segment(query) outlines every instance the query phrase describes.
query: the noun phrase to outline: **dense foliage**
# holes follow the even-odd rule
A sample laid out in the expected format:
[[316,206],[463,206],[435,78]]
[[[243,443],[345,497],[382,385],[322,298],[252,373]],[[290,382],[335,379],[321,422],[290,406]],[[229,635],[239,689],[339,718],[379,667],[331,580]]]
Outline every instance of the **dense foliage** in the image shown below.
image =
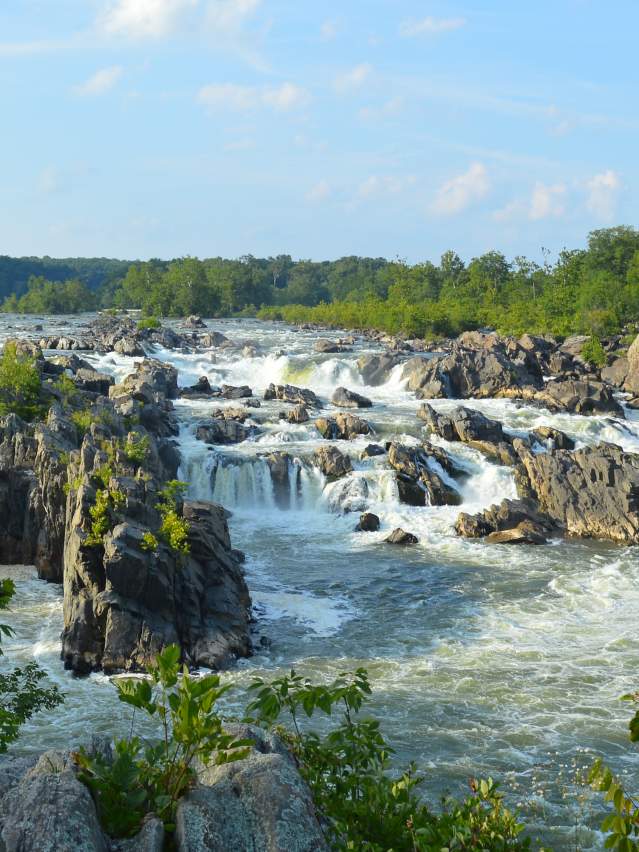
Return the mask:
[[221,685],[218,674],[192,678],[185,665],[180,674],[180,648],[171,644],[160,654],[155,665],[148,666],[149,679],[125,679],[116,681],[119,700],[159,720],[163,735],[157,742],[144,744],[138,736],[115,740],[114,759],[82,750],[73,755],[80,769],[80,777],[92,791],[102,823],[112,837],[128,837],[138,832],[145,816],[151,812],[161,819],[170,834],[174,829],[175,813],[178,801],[192,785],[195,777],[194,766],[197,762],[223,764],[246,756],[250,743],[235,738],[225,732],[214,705],[230,687]]
[[[391,773],[390,758],[393,752],[380,729],[380,722],[360,712],[372,692],[366,670],[360,669],[352,673],[345,672],[329,685],[315,685],[294,672],[268,683],[256,678],[251,687],[256,696],[248,707],[249,719],[271,728],[284,713],[294,730],[284,734],[299,762],[301,772],[309,784],[324,825],[330,848],[337,850],[366,850],[370,852],[427,852],[434,850],[477,852],[484,850],[525,850],[530,848],[530,839],[521,837],[524,827],[504,804],[502,797],[492,780],[471,781],[468,795],[462,802],[445,796],[440,810],[435,812],[419,796],[416,789],[424,780],[412,765],[400,775]],[[301,729],[300,716],[311,717],[317,709],[338,719],[326,735]]]
[[125,275],[131,262],[101,258],[73,258],[59,259],[48,257],[37,258],[33,257],[13,258],[6,256],[0,256],[0,300],[13,294],[19,297],[26,292],[29,279],[41,277],[54,282],[62,282],[77,278],[91,290],[108,287],[109,283]]
[[[0,667],[0,753],[4,753],[10,744],[17,739],[21,726],[38,711],[52,709],[62,702],[63,698],[56,686],[43,686],[42,682],[46,676],[43,670],[33,661],[22,667],[6,671]],[[14,583],[9,579],[2,579],[0,583],[0,610],[7,610],[15,593]],[[14,633],[8,625],[0,624],[0,644],[3,636],[10,636]],[[4,656],[0,645],[0,657]]]
[[[78,280],[56,285],[35,277],[25,297],[5,301],[2,309],[35,312],[69,312],[96,307],[135,308],[150,316],[183,316],[196,313],[205,316],[255,315],[298,322],[309,321],[345,327],[375,327],[394,333],[421,336],[451,335],[466,329],[489,325],[505,332],[533,331],[566,334],[577,331],[602,335],[617,331],[626,322],[639,320],[639,230],[622,226],[591,232],[586,250],[563,250],[553,265],[547,259],[540,265],[521,256],[509,261],[502,253],[491,251],[466,263],[453,251],[444,252],[438,264],[425,262],[410,266],[403,262],[353,256],[331,261],[292,260],[288,255],[259,259],[249,255],[235,260],[182,258],[167,262],[158,260],[132,264],[107,278],[96,293],[78,297]],[[62,294],[55,300],[52,290]]]
[[98,302],[95,296],[84,283],[77,279],[70,279],[64,282],[49,281],[42,277],[30,277],[27,286],[27,292],[19,298],[14,294],[6,298],[2,308],[6,312],[29,314],[72,314],[94,310]]
[[5,346],[0,357],[0,415],[13,413],[28,421],[43,413],[43,407],[41,397],[41,377],[34,358],[28,355],[20,353],[14,342],[9,342]]

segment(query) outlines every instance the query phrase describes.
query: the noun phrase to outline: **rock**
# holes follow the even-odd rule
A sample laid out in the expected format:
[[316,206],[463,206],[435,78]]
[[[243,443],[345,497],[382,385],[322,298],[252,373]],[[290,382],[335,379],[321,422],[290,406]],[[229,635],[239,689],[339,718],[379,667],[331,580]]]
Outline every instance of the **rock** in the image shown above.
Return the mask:
[[379,456],[385,455],[386,451],[383,447],[377,444],[368,444],[362,452],[360,457],[363,459]]
[[211,413],[211,417],[215,420],[219,419],[232,420],[242,423],[251,416],[247,409],[240,407],[227,407],[225,408],[220,408],[214,409]]
[[222,385],[220,396],[226,399],[234,399],[249,398],[253,396],[252,389],[246,385],[240,386]]
[[74,381],[78,389],[95,393],[108,397],[109,389],[114,383],[114,378],[106,374],[90,369],[79,368],[75,374]]
[[520,452],[522,465],[541,510],[570,534],[584,537],[608,539],[627,544],[639,544],[639,455],[626,453],[619,447],[607,443],[571,452],[563,450],[537,454],[527,451]]
[[343,347],[337,343],[337,342],[325,339],[318,339],[314,344],[314,351],[318,353],[338,353],[343,351]]
[[307,410],[304,405],[297,405],[285,416],[289,423],[296,424],[302,424],[308,422],[310,418]]
[[[551,518],[540,510],[536,501],[529,499],[523,499],[515,500],[505,499],[498,505],[493,505],[482,512],[472,515],[465,513],[459,515],[455,525],[456,532],[463,537],[472,538],[479,538],[502,532],[512,532],[515,528],[525,532],[531,536],[535,535],[545,541],[546,535],[556,529],[556,525]],[[493,538],[494,542],[499,543],[499,539]]]
[[[395,469],[400,501],[414,506],[437,505],[459,505],[462,501],[461,494],[453,487],[445,482],[443,477],[444,471],[442,461],[446,466],[450,463],[443,451],[437,451],[432,447],[414,447],[392,442],[389,448],[388,458],[390,465]],[[441,471],[441,475],[437,470],[437,466]]]
[[195,384],[189,387],[180,388],[180,396],[188,398],[207,398],[213,395],[217,391],[211,386],[207,376],[201,376]]
[[275,385],[271,383],[266,390],[264,394],[264,400],[276,400],[297,405],[303,405],[307,407],[317,407],[319,402],[313,391],[289,385]]
[[544,544],[548,541],[543,534],[539,532],[531,525],[524,523],[515,528],[491,533],[486,537],[486,542],[490,544],[526,544],[539,545]]
[[401,356],[394,354],[376,354],[361,356],[357,362],[364,384],[371,386],[378,386],[385,383],[388,379],[393,368],[399,364],[402,360]]
[[[225,510],[216,504],[185,501],[181,512],[189,525],[190,555],[177,554],[161,543],[156,553],[142,548],[143,535],[149,528],[157,529],[159,521],[155,512],[156,486],[151,482],[120,477],[112,481],[125,495],[124,520],[105,536],[103,546],[86,546],[85,539],[92,499],[89,485],[82,485],[73,495],[64,552],[64,626],[61,649],[65,667],[82,674],[102,667],[106,672],[142,670],[166,645],[177,642],[181,647],[184,661],[191,665],[218,669],[236,657],[250,654],[249,629],[250,599],[242,571],[232,552]],[[86,438],[83,453],[87,454]]]
[[77,779],[72,771],[66,769],[60,772],[42,773],[25,776],[19,784],[7,793],[0,803],[1,834],[2,848],[8,852],[107,852],[109,844],[100,827],[95,807],[89,789]]
[[639,394],[639,334],[629,348],[627,354],[628,369],[627,376],[624,383],[624,389],[628,392],[634,395]]
[[555,380],[546,383],[543,389],[534,395],[534,399],[554,411],[566,411],[584,415],[610,413],[618,417],[623,417],[623,409],[614,398],[612,389],[607,385],[595,381]]
[[231,444],[240,443],[246,440],[255,433],[255,429],[245,427],[242,423],[235,419],[227,418],[219,418],[199,424],[196,429],[196,438],[206,443],[214,445],[219,444]]
[[135,837],[128,839],[110,840],[110,852],[162,852],[165,848],[165,837],[164,826],[160,819],[149,813],[143,822],[142,828]]
[[419,539],[414,534],[407,532],[400,528],[396,528],[388,537],[384,539],[385,542],[396,545],[412,545],[418,543]]
[[301,777],[293,758],[276,738],[268,738],[248,729],[259,742],[247,758],[219,766],[210,765],[198,773],[200,783],[179,802],[176,819],[176,845],[181,852],[236,852],[329,852],[320,828],[309,789]]
[[353,415],[340,413],[334,419],[330,418],[319,418],[315,421],[315,425],[322,437],[332,440],[337,439],[346,440],[350,440],[360,435],[366,435],[370,433],[370,425],[363,419]]
[[601,380],[618,388],[623,388],[628,376],[630,370],[628,359],[624,356],[615,359],[611,364],[602,368],[600,372]]
[[371,400],[352,391],[344,387],[338,387],[334,392],[331,399],[332,404],[340,407],[349,408],[368,408],[372,406]]
[[586,335],[575,335],[567,338],[560,346],[560,352],[568,355],[574,358],[580,358],[584,345],[590,340],[590,336]]
[[135,372],[127,376],[122,383],[112,386],[109,390],[109,397],[114,400],[119,396],[128,395],[144,403],[153,403],[158,401],[158,397],[163,397],[171,400],[177,398],[179,394],[177,380],[177,370],[172,366],[156,360],[148,358],[136,365]]
[[220,332],[214,331],[209,331],[198,336],[198,342],[200,346],[209,348],[222,346],[224,344],[231,344],[231,341],[225,335]]
[[183,327],[189,329],[199,329],[206,328],[206,323],[202,320],[200,316],[194,315],[189,315],[183,323]]
[[[291,501],[291,485],[296,489],[299,485],[299,479],[300,471],[298,466],[294,466],[292,457],[288,453],[282,452],[275,452],[266,456],[265,460],[269,467],[273,487],[273,491],[276,503],[281,508],[289,508]],[[296,477],[296,481],[292,483],[291,478],[292,475]]]
[[359,524],[355,527],[355,531],[370,532],[375,532],[379,530],[380,526],[380,520],[378,516],[372,513],[366,512],[360,516]]
[[547,446],[551,449],[573,450],[575,446],[575,442],[564,433],[550,426],[541,426],[532,431],[531,435],[540,443]]
[[366,509],[369,501],[369,487],[365,478],[348,476],[333,483],[327,491],[327,504],[329,511],[337,513],[360,512]]
[[352,464],[350,458],[334,446],[324,446],[318,448],[314,454],[314,463],[329,480],[339,479],[352,471]]
[[14,347],[17,355],[23,357],[28,357],[40,362],[43,358],[42,350],[41,346],[34,342],[20,338],[9,338],[4,341],[3,351],[7,349],[7,347]]
[[123,337],[113,343],[113,351],[119,354],[132,357],[144,357],[146,353],[143,347],[132,337]]

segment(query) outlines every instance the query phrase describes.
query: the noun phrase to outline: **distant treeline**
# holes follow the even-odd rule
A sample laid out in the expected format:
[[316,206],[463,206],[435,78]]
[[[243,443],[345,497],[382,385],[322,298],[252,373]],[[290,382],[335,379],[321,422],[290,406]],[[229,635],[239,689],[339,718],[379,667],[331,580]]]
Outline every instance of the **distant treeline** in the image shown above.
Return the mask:
[[[539,264],[520,256],[511,261],[495,250],[464,263],[454,251],[446,251],[438,264],[426,262],[413,265],[377,258],[347,257],[331,262],[293,261],[289,255],[260,259],[248,255],[237,260],[183,258],[167,262],[156,260],[130,264],[109,260],[57,261],[28,259],[32,263],[67,265],[74,272],[66,279],[34,272],[26,280],[26,292],[17,287],[3,305],[3,310],[30,313],[61,313],[100,308],[137,308],[149,316],[182,316],[195,313],[205,316],[253,316],[358,328],[372,327],[413,336],[452,335],[469,328],[490,326],[509,333],[534,332],[606,334],[616,332],[626,323],[639,320],[639,230],[622,226],[591,232],[586,250],[563,250],[555,262]],[[0,283],[8,268],[0,257]]]

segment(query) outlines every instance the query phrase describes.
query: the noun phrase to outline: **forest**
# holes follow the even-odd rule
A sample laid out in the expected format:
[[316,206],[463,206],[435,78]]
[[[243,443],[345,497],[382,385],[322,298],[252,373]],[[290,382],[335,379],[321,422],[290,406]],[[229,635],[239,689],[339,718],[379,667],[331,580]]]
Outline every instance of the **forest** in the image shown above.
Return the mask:
[[542,264],[520,256],[510,260],[497,250],[488,252],[465,263],[453,250],[446,251],[437,263],[427,261],[411,265],[403,261],[351,256],[332,261],[293,260],[288,254],[261,259],[248,255],[235,260],[186,258],[137,262],[79,259],[64,261],[0,258],[0,294],[7,295],[1,308],[6,312],[46,314],[69,313],[106,308],[139,309],[147,316],[178,317],[196,313],[206,317],[246,316],[358,328],[372,327],[409,336],[432,337],[454,335],[466,329],[489,326],[505,333],[537,332],[563,335],[576,332],[604,335],[617,332],[629,321],[639,320],[639,231],[629,225],[591,231],[585,249],[563,250],[552,263],[548,252],[542,250]]

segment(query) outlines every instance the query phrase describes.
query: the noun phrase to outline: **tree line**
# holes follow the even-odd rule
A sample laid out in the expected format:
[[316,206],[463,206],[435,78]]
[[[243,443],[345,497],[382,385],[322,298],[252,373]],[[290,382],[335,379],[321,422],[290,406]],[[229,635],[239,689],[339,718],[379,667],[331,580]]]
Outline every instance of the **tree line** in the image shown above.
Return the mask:
[[466,263],[453,250],[445,252],[437,264],[428,261],[411,265],[402,261],[351,256],[332,261],[293,260],[288,254],[263,259],[248,255],[236,260],[183,258],[167,261],[153,260],[128,264],[122,270],[100,268],[101,282],[96,286],[89,259],[73,277],[61,282],[33,275],[28,279],[25,293],[8,295],[1,309],[21,313],[68,313],[104,308],[139,309],[147,316],[248,316],[358,328],[372,327],[413,336],[451,335],[470,328],[489,326],[508,333],[535,332],[612,334],[629,321],[639,320],[639,231],[629,225],[592,231],[585,249],[563,250],[552,264],[546,252],[541,264],[521,256],[509,260],[499,251],[490,251]]

